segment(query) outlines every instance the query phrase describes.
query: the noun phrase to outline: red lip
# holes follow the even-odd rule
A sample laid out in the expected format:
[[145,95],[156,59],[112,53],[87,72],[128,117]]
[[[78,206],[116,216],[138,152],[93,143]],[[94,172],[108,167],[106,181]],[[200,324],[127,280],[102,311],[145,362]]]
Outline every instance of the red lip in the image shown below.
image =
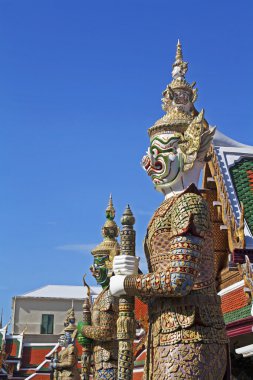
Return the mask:
[[161,171],[163,167],[161,162],[157,161],[153,164],[151,164],[151,162],[150,158],[146,156],[144,160],[143,161],[143,165],[148,174],[148,175],[152,175],[152,173],[157,173]]

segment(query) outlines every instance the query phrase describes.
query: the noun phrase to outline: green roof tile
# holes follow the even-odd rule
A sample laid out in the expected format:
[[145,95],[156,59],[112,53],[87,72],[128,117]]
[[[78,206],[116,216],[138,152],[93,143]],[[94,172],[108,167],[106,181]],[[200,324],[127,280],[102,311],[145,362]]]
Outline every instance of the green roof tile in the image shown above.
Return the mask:
[[237,162],[234,166],[230,168],[230,171],[232,179],[239,201],[243,203],[245,211],[245,218],[252,234],[253,234],[253,180],[249,177],[253,175],[253,159],[249,158],[244,158],[239,162]]
[[224,314],[224,318],[225,324],[231,323],[238,320],[251,316],[251,309],[252,305],[248,305],[242,308]]

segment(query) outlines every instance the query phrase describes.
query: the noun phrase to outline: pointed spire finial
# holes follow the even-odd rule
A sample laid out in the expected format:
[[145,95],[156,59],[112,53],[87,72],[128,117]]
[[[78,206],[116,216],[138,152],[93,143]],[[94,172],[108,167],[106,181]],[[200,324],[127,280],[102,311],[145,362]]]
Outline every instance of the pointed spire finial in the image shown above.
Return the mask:
[[188,63],[183,61],[182,46],[179,39],[178,40],[176,50],[176,54],[175,61],[173,64],[172,76],[174,81],[175,80],[178,79],[183,80],[188,69]]
[[181,62],[183,61],[182,46],[179,39],[178,40],[177,44],[176,53],[175,61],[174,66],[177,62]]
[[113,220],[115,216],[115,210],[113,204],[112,195],[110,194],[109,198],[109,202],[107,207],[106,210],[106,218],[110,220]]

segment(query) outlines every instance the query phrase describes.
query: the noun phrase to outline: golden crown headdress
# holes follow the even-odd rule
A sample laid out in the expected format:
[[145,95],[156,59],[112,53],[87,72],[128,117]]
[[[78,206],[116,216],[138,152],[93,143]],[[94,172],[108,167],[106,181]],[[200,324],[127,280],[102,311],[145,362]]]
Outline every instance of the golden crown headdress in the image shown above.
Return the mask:
[[[151,139],[157,134],[166,133],[172,133],[177,132],[183,134],[198,114],[198,112],[193,105],[197,98],[197,90],[195,87],[194,89],[195,83],[189,84],[184,77],[188,69],[188,63],[183,60],[182,46],[179,40],[178,40],[175,60],[172,67],[172,82],[168,85],[163,93],[162,101],[163,103],[162,109],[167,113],[155,123],[152,127],[148,129],[148,133]],[[206,130],[208,127],[208,123],[203,119],[203,124]]]
[[106,209],[106,221],[102,228],[102,235],[104,238],[102,242],[94,248],[91,252],[94,257],[103,257],[108,256],[106,263],[107,268],[111,270],[112,268],[112,262],[115,255],[119,254],[120,247],[118,242],[116,238],[118,237],[119,233],[119,228],[114,220],[115,216],[115,210],[113,205],[112,196],[110,195],[109,201],[108,205]]
[[69,333],[74,337],[74,332],[75,332],[77,328],[75,324],[75,315],[74,308],[73,306],[67,311],[66,316],[64,323],[64,330],[60,334]]

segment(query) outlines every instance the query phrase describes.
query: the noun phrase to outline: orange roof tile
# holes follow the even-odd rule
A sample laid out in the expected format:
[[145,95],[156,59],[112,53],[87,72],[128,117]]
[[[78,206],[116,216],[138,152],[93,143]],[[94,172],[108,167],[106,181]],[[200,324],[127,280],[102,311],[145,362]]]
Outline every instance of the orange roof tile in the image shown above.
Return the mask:
[[239,309],[248,305],[248,299],[243,289],[244,288],[243,286],[239,288],[228,293],[221,297],[221,303],[222,313],[226,313]]

